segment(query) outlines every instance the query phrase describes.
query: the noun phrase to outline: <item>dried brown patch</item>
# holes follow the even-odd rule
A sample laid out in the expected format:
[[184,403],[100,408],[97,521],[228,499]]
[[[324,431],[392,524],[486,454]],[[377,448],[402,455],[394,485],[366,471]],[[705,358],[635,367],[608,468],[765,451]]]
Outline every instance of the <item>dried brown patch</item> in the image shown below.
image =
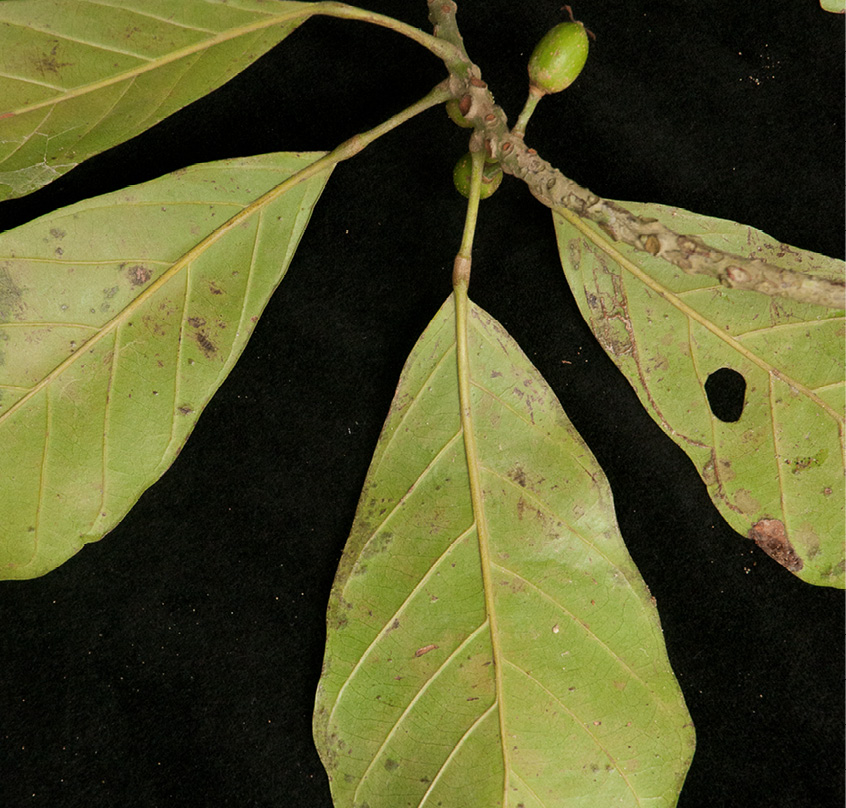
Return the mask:
[[50,74],[58,74],[63,67],[71,66],[73,62],[63,62],[59,60],[58,53],[59,46],[57,41],[52,47],[49,55],[42,55],[32,61],[34,65],[43,75]]
[[758,521],[749,531],[748,538],[752,539],[760,548],[780,564],[792,572],[798,572],[803,568],[804,564],[801,558],[797,555],[788,538],[784,524],[780,520],[764,518]]
[[208,335],[201,331],[200,331],[194,336],[200,348],[206,357],[207,358],[213,358],[217,352],[217,346],[209,339]]
[[520,486],[526,488],[528,480],[525,471],[518,464],[507,473],[508,478]]
[[126,274],[131,286],[136,287],[146,284],[151,278],[153,273],[151,269],[139,264],[131,266],[126,269]]

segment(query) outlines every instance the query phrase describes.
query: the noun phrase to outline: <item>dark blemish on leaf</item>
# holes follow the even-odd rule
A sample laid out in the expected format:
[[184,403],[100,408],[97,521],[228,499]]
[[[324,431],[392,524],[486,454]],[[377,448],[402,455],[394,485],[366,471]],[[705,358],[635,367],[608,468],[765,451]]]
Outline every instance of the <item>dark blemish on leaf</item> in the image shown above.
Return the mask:
[[33,61],[35,68],[39,70],[43,75],[47,73],[58,74],[61,68],[72,65],[72,62],[60,62],[56,56],[59,45],[57,41],[52,48],[49,56],[45,55]]
[[223,290],[218,287],[215,282],[211,281],[213,282],[209,282],[209,291],[214,295],[220,295],[224,294]]
[[760,548],[780,564],[792,572],[800,571],[804,565],[802,559],[798,557],[788,538],[784,524],[780,520],[764,518],[758,521],[749,531],[748,538],[752,539]]
[[394,619],[394,620],[388,628],[386,632],[386,633],[390,633],[390,632],[399,628],[400,626],[400,622],[398,619]]
[[435,644],[430,644],[420,648],[414,653],[414,657],[417,658],[422,656],[439,647]]
[[152,270],[142,265],[134,265],[126,269],[126,275],[132,287],[136,287],[141,286],[148,282],[152,276]]
[[18,318],[23,315],[24,306],[22,304],[22,290],[15,284],[6,268],[0,268],[0,322],[6,322],[11,321],[13,317]]
[[187,320],[189,324],[195,328],[199,328],[205,325],[206,323],[205,319],[200,317],[192,317]]
[[205,332],[199,331],[195,336],[196,341],[204,354],[207,358],[213,358],[217,351],[217,347],[210,340]]
[[715,468],[715,453],[712,451],[711,457],[702,468],[701,473],[702,478],[705,484],[710,487],[718,482]]
[[178,408],[178,413],[184,416],[191,414],[193,410],[189,405],[183,405]]
[[392,759],[388,758],[384,764],[384,768],[388,771],[392,771],[396,770],[399,766],[398,762]]
[[154,334],[158,336],[164,336],[167,332],[165,324],[151,315],[145,314],[142,318],[144,325]]
[[828,453],[827,449],[823,449],[814,456],[810,456],[795,458],[792,462],[789,459],[784,462],[788,465],[792,465],[792,473],[797,474],[809,468],[819,466],[827,459]]
[[508,472],[507,476],[521,487],[525,488],[527,485],[527,478],[524,470],[518,465]]
[[58,228],[51,228],[49,232],[52,237],[56,239],[62,239],[66,236],[66,232]]

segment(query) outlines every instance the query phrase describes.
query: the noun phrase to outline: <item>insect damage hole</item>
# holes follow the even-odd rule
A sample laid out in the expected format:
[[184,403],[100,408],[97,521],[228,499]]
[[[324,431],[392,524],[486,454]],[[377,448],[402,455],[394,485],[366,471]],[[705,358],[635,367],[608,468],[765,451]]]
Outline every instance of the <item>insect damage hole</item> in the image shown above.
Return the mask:
[[705,383],[705,390],[711,410],[715,417],[724,422],[737,422],[742,414],[745,402],[746,382],[743,376],[735,370],[725,367],[717,370],[709,375]]

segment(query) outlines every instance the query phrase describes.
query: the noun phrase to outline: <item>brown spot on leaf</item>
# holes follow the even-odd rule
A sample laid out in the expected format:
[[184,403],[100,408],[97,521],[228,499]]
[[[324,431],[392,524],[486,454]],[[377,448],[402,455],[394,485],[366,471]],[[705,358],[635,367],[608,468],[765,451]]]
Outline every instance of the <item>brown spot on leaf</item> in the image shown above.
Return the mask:
[[126,274],[131,286],[136,287],[141,286],[148,282],[153,274],[151,269],[139,264],[128,267],[126,270]]
[[431,644],[420,648],[415,652],[414,657],[420,657],[439,647],[435,644]]
[[198,331],[195,338],[200,348],[206,357],[207,358],[213,358],[217,351],[217,346],[211,341],[206,333],[202,331]]
[[764,518],[758,521],[749,531],[748,538],[752,539],[760,548],[780,564],[792,572],[796,572],[802,569],[804,564],[801,558],[797,555],[788,538],[784,524],[780,520]]
[[760,513],[761,507],[759,502],[752,494],[749,490],[742,488],[738,488],[734,493],[733,498],[735,507],[733,509],[740,513],[750,516]]
[[209,284],[209,290],[211,294],[216,295],[221,295],[225,292],[217,286],[215,282],[211,281]]
[[193,409],[187,405],[182,405],[177,410],[181,415],[186,416],[192,413]]
[[57,55],[60,44],[56,41],[51,50],[49,55],[42,55],[32,61],[34,65],[44,76],[49,73],[54,74],[58,74],[62,67],[70,66],[73,62],[61,62]]
[[525,471],[518,465],[509,471],[507,476],[521,487],[525,488],[527,484],[527,479]]
[[205,319],[200,317],[191,317],[186,321],[195,328],[199,328],[205,325],[206,323]]

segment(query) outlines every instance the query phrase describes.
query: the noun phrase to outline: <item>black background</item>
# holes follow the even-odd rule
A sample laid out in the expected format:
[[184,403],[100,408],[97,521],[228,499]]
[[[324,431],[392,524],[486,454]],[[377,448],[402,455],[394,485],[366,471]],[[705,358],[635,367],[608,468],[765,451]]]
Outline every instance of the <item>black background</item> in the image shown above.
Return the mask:
[[[322,658],[325,605],[364,477],[403,362],[424,327],[448,294],[465,204],[452,188],[451,165],[466,149],[466,131],[456,129],[441,110],[431,110],[335,170],[289,271],[234,371],[208,407],[175,464],[110,535],[40,580],[0,584],[0,804],[4,808],[204,805],[330,808],[328,784],[311,741],[311,709]],[[698,749],[679,806],[839,806],[843,805],[843,593],[804,585],[724,524],[685,455],[654,424],[581,321],[558,262],[550,217],[519,182],[507,181],[481,208],[470,296],[505,325],[546,378],[611,479],[622,535],[658,602],[669,653],[698,731]],[[570,90],[540,104],[526,140],[568,175],[605,197],[667,203],[756,226],[790,245],[843,256],[843,18],[820,11],[815,0],[582,2],[574,10],[598,36],[584,72]],[[351,22],[315,18],[224,88],[28,198],[0,204],[0,228],[7,229],[58,207],[199,162],[278,150],[328,149],[414,102],[444,75],[436,59],[394,33]],[[526,59],[538,37],[566,15],[556,1],[464,0],[458,16],[469,52],[512,121],[523,103]],[[424,2],[373,2],[366,5],[428,29]]]

